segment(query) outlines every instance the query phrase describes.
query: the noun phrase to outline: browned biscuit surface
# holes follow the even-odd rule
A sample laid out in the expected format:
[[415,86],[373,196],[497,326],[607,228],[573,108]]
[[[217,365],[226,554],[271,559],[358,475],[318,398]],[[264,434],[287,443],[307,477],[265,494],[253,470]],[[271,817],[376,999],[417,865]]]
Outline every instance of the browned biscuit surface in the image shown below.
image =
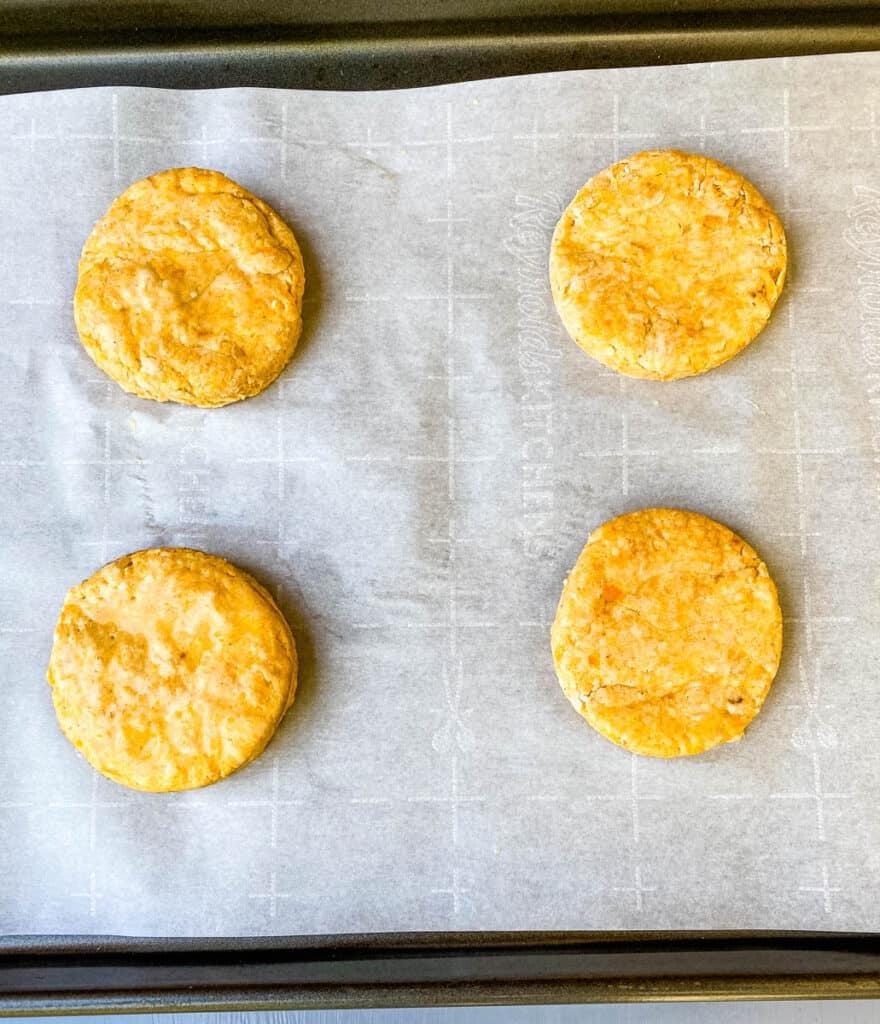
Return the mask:
[[65,734],[95,768],[113,780],[140,790],[167,791],[198,788],[223,778],[262,752],[296,693],[297,655],[289,626],[267,592],[249,576],[221,558],[188,549],[168,548],[139,551],[108,564],[67,594],[55,633],[48,674],[58,721]]
[[775,587],[766,567],[752,548],[724,526],[695,513],[650,508],[616,517],[594,531],[564,586],[551,635],[554,663],[562,688],[573,705],[599,733],[636,753],[660,757],[694,754],[739,737],[761,707],[778,668],[782,643],[782,618]]
[[556,226],[551,249],[550,278],[554,301],[569,334],[586,352],[607,366],[631,376],[669,381],[701,373],[725,362],[750,343],[765,326],[783,286],[786,270],[786,242],[781,224],[769,205],[751,184],[734,171],[710,158],[673,151],[648,151],[630,156],[593,177],[576,196]]
[[186,168],[165,171],[131,185],[113,204],[86,241],[80,262],[74,309],[81,341],[96,363],[126,390],[146,398],[205,406],[219,406],[257,394],[275,379],[293,354],[300,334],[304,270],[295,235],[268,205],[217,171]]

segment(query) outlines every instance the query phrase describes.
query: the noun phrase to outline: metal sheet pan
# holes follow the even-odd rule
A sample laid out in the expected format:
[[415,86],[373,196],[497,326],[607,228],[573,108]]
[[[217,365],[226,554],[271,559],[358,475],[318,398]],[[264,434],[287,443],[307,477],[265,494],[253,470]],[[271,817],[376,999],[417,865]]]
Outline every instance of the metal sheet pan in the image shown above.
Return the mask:
[[108,939],[101,941],[38,937],[6,943],[0,955],[0,1013],[13,1014],[185,1010],[314,1009],[340,1007],[459,1005],[501,1003],[600,1002],[699,999],[863,998],[880,997],[880,936],[791,933],[424,933],[205,941]]
[[133,85],[182,88],[241,86],[330,89],[372,89],[421,86],[470,79],[559,70],[869,50],[880,47],[880,6],[875,2],[785,0],[744,3],[733,0],[596,0],[592,4],[571,0],[488,0],[470,5],[460,0],[347,4],[342,0],[291,4],[267,0],[244,6],[231,0],[174,0],[149,6],[140,0],[80,3],[75,0],[5,0],[0,5],[0,93],[104,85]]

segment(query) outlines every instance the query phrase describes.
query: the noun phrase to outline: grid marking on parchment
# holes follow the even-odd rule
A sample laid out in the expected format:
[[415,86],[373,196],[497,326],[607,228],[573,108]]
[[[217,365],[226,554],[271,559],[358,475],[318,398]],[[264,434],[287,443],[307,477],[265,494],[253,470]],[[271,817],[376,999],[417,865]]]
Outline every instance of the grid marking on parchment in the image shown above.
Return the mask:
[[[463,671],[459,659],[457,625],[456,588],[456,514],[455,358],[454,348],[455,326],[454,208],[453,194],[455,171],[451,103],[445,104],[446,137],[446,229],[447,353],[447,433],[448,547],[448,667],[444,674],[444,691],[447,703],[453,711],[456,725],[451,744],[452,883],[453,915],[457,919],[461,905],[461,885],[458,850],[460,806],[458,800],[459,793],[458,766],[459,737],[457,732],[463,683]],[[456,683],[453,690],[453,675]]]
[[210,472],[207,448],[196,440],[181,446],[178,453],[177,466],[177,513],[174,533],[179,543],[185,538],[188,544],[200,548],[203,544],[206,526],[204,516],[204,511],[208,505],[204,479]]
[[[284,560],[287,541],[284,529],[283,510],[285,506],[286,482],[286,470],[289,465],[325,462],[322,458],[316,455],[289,455],[285,449],[283,416],[284,402],[284,386],[288,381],[277,381],[275,392],[275,451],[273,455],[237,458],[237,463],[243,465],[272,465],[276,467],[276,503],[277,515],[275,536],[271,538],[252,538],[250,542],[256,545],[274,547],[276,557],[281,564]],[[281,127],[283,135],[259,141],[281,142],[282,153],[287,150],[287,116],[286,112],[287,100],[282,103]]]
[[[274,406],[275,416],[275,456],[264,461],[276,463],[276,535],[274,539],[276,560],[279,566],[285,564],[285,548],[284,511],[286,507],[286,473],[288,464],[317,461],[311,457],[288,458],[285,450],[283,412],[285,407],[283,381],[276,389]],[[228,806],[268,808],[270,816],[270,850],[275,851],[278,845],[278,817],[280,808],[298,806],[305,802],[301,799],[280,799],[280,782],[279,753],[275,751],[271,760],[271,786],[269,798],[261,800],[232,801]],[[280,132],[276,140],[280,146],[282,181],[286,181],[288,144],[288,101],[286,97],[281,101]],[[270,872],[270,884],[268,893],[250,893],[248,899],[255,900],[267,899],[270,918],[275,918],[279,899],[288,899],[292,894],[278,893],[276,870]],[[283,583],[279,579],[275,588],[275,600],[280,609],[283,602]],[[255,541],[255,543],[273,544],[273,540]],[[264,460],[243,460],[238,462],[258,462]]]
[[[239,457],[236,462],[243,465],[271,465],[279,467],[279,475],[284,467],[295,464],[316,463],[323,465],[350,463],[387,464],[405,462],[423,462],[447,465],[451,462],[447,455],[398,453],[378,455],[369,453],[365,454],[339,454],[329,453],[326,457],[322,455],[286,455],[278,451],[275,455],[263,456]],[[458,464],[484,464],[497,461],[498,456],[494,454],[472,455],[463,455],[455,454],[452,461]],[[274,539],[268,540],[264,538],[254,542],[261,544],[275,544],[281,551],[288,540]],[[449,538],[432,538],[431,543],[449,543]],[[139,460],[133,462],[126,460],[122,464],[146,465]],[[455,538],[455,543],[461,543],[463,539]],[[461,379],[461,375],[456,375],[455,380]]]
[[42,459],[0,459],[0,466],[31,469],[32,468],[44,468],[48,466],[82,467],[95,466],[130,466],[149,467],[155,464],[151,461],[139,458],[103,458],[99,459],[79,458],[66,458],[58,460]]
[[538,119],[536,114],[531,132],[515,134],[512,140],[532,143],[533,154],[537,155],[540,142],[575,139],[585,141],[605,140],[612,142],[612,156],[615,163],[620,159],[620,145],[622,140],[636,140],[653,137],[659,133],[651,131],[625,131],[620,128],[620,93],[614,92],[612,100],[611,127],[607,131],[585,131],[575,132],[571,131],[543,132],[538,131]]
[[[699,140],[699,150],[705,154],[707,137],[721,137],[732,134],[782,134],[786,170],[790,162],[791,136],[792,132],[809,134],[830,131],[834,126],[827,124],[791,124],[789,104],[789,89],[784,89],[783,122],[778,125],[751,127],[708,127],[705,113],[700,114],[699,129],[682,131],[678,133],[682,138],[695,138]],[[531,132],[514,135],[514,140],[531,142],[535,153],[540,142],[574,139],[591,141],[604,139],[612,142],[613,149],[612,156],[615,163],[620,159],[621,142],[660,138],[667,136],[668,132],[663,129],[645,129],[630,131],[621,129],[619,93],[615,93],[613,98],[612,121],[611,131],[601,132],[538,132],[537,114]],[[872,104],[868,125],[852,126],[854,131],[867,131],[871,133],[872,145],[876,146],[880,125],[877,121],[876,109]],[[790,206],[788,176],[786,177],[783,206],[778,211],[783,214],[814,212],[806,208],[794,208]]]
[[[448,296],[444,293],[423,293],[419,294],[403,293],[397,295],[379,294],[369,294],[346,292],[342,296],[345,301],[359,303],[398,303],[402,301],[409,302],[437,302],[445,305],[448,301]],[[456,301],[464,301],[468,300],[481,301],[492,298],[492,294],[487,292],[465,293],[457,292],[454,297]],[[428,218],[426,223],[447,223],[446,218]]]
[[302,799],[279,799],[280,789],[279,753],[274,753],[271,759],[271,785],[269,799],[238,800],[232,800],[226,805],[231,808],[268,808],[270,813],[270,846],[273,850],[277,849],[278,841],[278,820],[279,810],[283,808],[303,805],[306,802]]
[[[227,144],[229,138],[209,138],[207,125],[201,123],[198,138],[188,138],[162,134],[145,135],[127,134],[118,128],[118,95],[114,93],[112,99],[112,130],[108,132],[38,132],[36,119],[31,117],[29,131],[8,136],[12,142],[28,142],[32,153],[36,153],[37,142],[64,142],[70,140],[81,142],[112,142],[117,150],[121,143],[130,142],[146,145],[192,145],[201,148],[203,162],[208,163],[208,146]],[[423,146],[441,148],[448,144],[447,138],[425,138],[393,140],[389,139],[380,140],[372,138],[372,128],[368,126],[366,140],[356,140],[343,143],[344,148],[367,148],[372,151],[398,147],[402,151]],[[281,128],[278,135],[249,135],[241,137],[239,141],[246,143],[282,143],[281,160],[282,174],[286,174],[287,162],[285,151],[289,142],[289,118],[288,104],[285,98],[281,110]],[[335,139],[321,138],[305,138],[297,136],[293,139],[296,145],[317,147],[337,144]],[[457,144],[473,144],[492,141],[496,136],[490,135],[460,135],[452,140]],[[118,168],[118,157],[114,158],[114,169]],[[288,143],[282,142],[287,135]]]
[[[866,455],[870,454],[870,448],[859,446],[845,446],[834,448],[753,448],[714,445],[705,447],[691,449],[689,454],[697,456],[734,456],[746,454],[768,456],[849,456],[862,454]],[[597,451],[582,451],[577,453],[580,458],[594,459],[618,458],[622,460],[622,472],[626,480],[628,462],[629,458],[660,458],[668,454],[664,449],[631,449],[627,443],[627,420],[624,412],[622,418],[622,449],[605,449]],[[802,531],[795,531],[794,536],[801,537],[805,535]],[[624,492],[625,496],[627,492],[626,486]]]
[[832,894],[841,891],[841,887],[830,886],[830,877],[827,856],[823,861],[821,870],[822,884],[818,886],[809,886],[803,885],[799,886],[799,891],[811,893],[821,893],[823,897],[823,906],[826,913],[831,914],[833,910],[832,899]]
[[876,149],[880,135],[880,121],[878,121],[876,104],[872,102],[864,108],[869,111],[868,123],[864,125],[851,125],[851,131],[864,132],[868,132],[870,139],[872,148]]
[[[367,137],[363,140],[356,140],[343,143],[343,148],[358,149],[373,149],[394,148],[405,150],[409,148],[430,147],[440,148],[447,146],[447,137],[442,137],[434,139],[377,140],[373,138],[372,126],[367,125],[365,133]],[[491,141],[496,137],[491,134],[480,136],[467,136],[457,137],[452,140],[456,144],[473,144]]]
[[[109,417],[103,420],[101,460],[91,459],[76,460],[71,464],[98,465],[102,466],[101,507],[101,525],[99,538],[95,541],[83,540],[79,543],[85,547],[98,546],[100,565],[106,564],[110,545],[109,528],[111,501],[111,466],[115,464],[139,464],[139,460],[112,460],[111,423]],[[97,901],[103,897],[97,889],[94,861],[99,809],[126,806],[123,801],[98,801],[98,772],[93,770],[89,803],[50,803],[49,807],[63,809],[89,809],[89,850],[92,867],[90,871],[88,892],[80,891],[70,894],[76,898],[89,898],[89,916],[95,918],[97,911]],[[111,142],[113,188],[119,192],[121,176],[120,142],[122,138],[119,121],[118,96],[114,91],[111,96],[111,108],[110,112],[111,130],[101,141]],[[107,402],[118,407],[120,393],[109,376],[98,381],[107,391]]]
[[[122,801],[98,801],[98,790],[99,776],[97,770],[92,769],[90,796],[89,802],[50,802],[48,806],[52,809],[77,810],[89,810],[89,825],[88,838],[90,859],[93,865],[96,846],[97,826],[97,814],[99,809],[105,809],[125,807],[126,803]],[[95,918],[97,911],[97,903],[104,895],[97,891],[96,880],[96,873],[93,866],[89,876],[89,887],[87,891],[77,891],[70,894],[72,898],[84,898],[89,900],[89,917]]]
[[816,133],[831,130],[832,125],[796,125],[791,123],[790,104],[790,89],[786,86],[782,91],[782,119],[779,125],[739,128],[740,134],[781,134],[784,178],[783,183],[783,205],[776,211],[784,216],[803,213],[815,213],[809,208],[795,208],[791,206],[791,187],[790,174],[792,133]]
[[640,854],[641,833],[639,807],[640,796],[638,786],[638,754],[630,754],[630,772],[631,780],[629,798],[631,816],[633,851],[633,884],[629,886],[615,886],[614,891],[632,893],[635,901],[636,910],[640,913],[644,910],[644,894],[656,891],[656,886],[646,886],[643,881]]
[[289,899],[294,897],[294,893],[287,893],[279,892],[277,886],[277,873],[274,869],[270,874],[270,880],[269,891],[262,893],[251,893],[248,898],[251,900],[268,900],[269,917],[273,919],[277,916],[278,900]]
[[[833,913],[832,893],[840,890],[830,885],[824,801],[829,794],[823,791],[820,759],[817,738],[821,738],[822,721],[818,711],[819,689],[818,666],[814,656],[814,636],[813,605],[808,563],[810,534],[807,528],[804,459],[810,451],[803,446],[799,401],[799,376],[796,349],[792,343],[789,370],[789,386],[791,391],[794,444],[791,454],[794,460],[800,558],[803,582],[803,615],[799,617],[803,627],[808,669],[802,655],[797,658],[799,684],[809,708],[807,719],[792,733],[792,743],[796,748],[804,744],[800,734],[805,731],[809,738],[813,786],[811,795],[815,803],[817,841],[822,847],[821,869],[822,887],[799,885],[800,892],[822,892],[823,908],[827,914]],[[790,112],[790,89],[786,86],[782,92],[782,123],[777,130],[781,131],[784,180],[784,212],[799,212],[791,209],[791,136],[793,130],[806,131],[824,130],[824,126],[792,126]],[[795,337],[794,303],[788,302],[788,324],[790,336]],[[799,799],[801,794],[776,794],[776,799]],[[849,799],[849,794],[835,793],[835,799]],[[829,451],[817,450],[817,454],[833,454]],[[814,682],[811,687],[808,676],[812,673]]]
[[[280,120],[279,133],[275,135],[268,135],[246,136],[240,138],[241,144],[273,144],[279,146],[279,155],[280,175],[282,182],[286,183],[288,166],[289,144],[288,132],[289,128],[289,113],[288,100],[285,96],[280,105]],[[316,145],[323,144],[314,141],[298,140],[303,145]]]
[[709,129],[707,126],[707,119],[705,113],[701,113],[699,127],[698,131],[683,131],[679,133],[682,137],[689,138],[695,138],[699,140],[699,149],[700,153],[705,155],[706,151],[706,144],[709,136],[722,136],[726,134],[727,129]]
[[[108,142],[112,144],[114,183],[118,185],[120,178],[120,152],[121,144],[126,143],[149,145],[178,145],[201,147],[203,160],[208,161],[208,147],[228,143],[227,138],[208,138],[206,125],[201,123],[198,138],[189,138],[158,134],[150,135],[127,134],[119,128],[118,95],[114,93],[111,98],[111,130],[107,132],[65,132],[41,133],[37,131],[35,118],[31,118],[29,132],[10,135],[10,141],[28,141],[31,153],[36,152],[36,142],[51,142],[62,143],[70,140],[80,142]],[[270,139],[247,138],[241,141],[278,141],[277,136]]]
[[[81,540],[83,546],[98,546],[100,564],[105,565],[108,559],[109,538],[111,445],[111,431],[109,418],[104,420],[103,429],[102,460],[85,460],[89,464],[100,464],[103,468],[102,491],[102,508],[100,537],[97,541]],[[125,806],[121,801],[97,801],[98,772],[93,769],[91,792],[91,798],[88,804],[66,803],[51,803],[49,807],[69,809],[89,808],[89,846],[90,858],[93,864],[96,839],[98,809]],[[74,898],[89,898],[89,917],[95,918],[97,910],[97,901],[103,897],[96,889],[95,869],[90,870],[89,888],[87,892],[79,891],[70,894]]]
[[[269,800],[235,800],[228,803],[228,807],[270,808],[270,848],[275,851],[278,847],[278,815],[281,808],[301,806],[307,802],[303,799],[279,799],[280,787],[279,752],[272,755],[271,766],[272,783]],[[248,898],[252,900],[269,899],[268,907],[271,919],[276,916],[278,899],[292,898],[293,894],[277,892],[276,872],[272,870],[270,878],[270,888],[268,893],[249,893]],[[283,585],[280,581],[275,588],[275,600],[280,609],[283,602]],[[279,400],[278,411],[279,421],[281,405]],[[279,504],[279,518],[281,513]],[[292,626],[292,632],[296,632]]]
[[[408,149],[437,147],[442,148],[447,145],[447,138],[425,139],[380,140],[373,138],[373,126],[367,125],[365,131],[365,138],[360,140],[350,140],[340,143],[333,139],[306,138],[295,136],[293,142],[296,146],[309,147],[339,146],[343,149],[362,150],[396,149],[404,154]],[[286,98],[281,107],[281,135],[259,135],[243,137],[240,141],[244,143],[277,144],[288,134],[288,108]],[[496,136],[489,134],[480,136],[460,136],[453,139],[454,144],[475,144],[493,141]],[[282,177],[286,174],[287,157],[285,151],[290,142],[284,144],[281,157]],[[174,142],[172,138],[163,141]]]
[[[446,288],[442,291],[400,295],[351,292],[342,293],[343,301],[355,304],[388,305],[402,301],[432,303],[445,307],[447,344],[445,372],[426,375],[424,379],[442,381],[446,386],[447,412],[446,452],[376,454],[372,453],[337,456],[340,461],[371,463],[431,463],[445,468],[449,510],[446,536],[429,538],[429,543],[445,545],[448,550],[447,614],[445,622],[438,623],[391,620],[386,622],[356,622],[351,628],[366,631],[400,629],[421,631],[446,630],[447,639],[443,680],[444,706],[428,710],[445,718],[432,739],[437,752],[449,750],[450,794],[415,795],[402,798],[404,803],[448,805],[451,816],[452,863],[451,886],[431,888],[432,894],[451,897],[453,914],[458,916],[466,890],[462,883],[458,854],[461,828],[460,805],[481,803],[487,798],[480,796],[466,796],[461,793],[459,754],[473,743],[473,735],[467,723],[468,712],[462,710],[464,674],[458,647],[459,633],[463,629],[484,628],[495,624],[459,621],[457,600],[468,593],[458,586],[456,572],[458,548],[463,544],[476,542],[478,538],[458,536],[455,513],[457,495],[456,469],[460,465],[489,463],[496,460],[496,454],[468,455],[458,450],[455,413],[456,383],[472,380],[472,375],[457,372],[454,348],[457,303],[485,301],[493,297],[490,292],[466,292],[457,290],[454,260],[455,224],[467,223],[467,218],[455,216],[454,200],[455,166],[455,145],[485,141],[488,137],[461,137],[454,134],[451,104],[445,106],[445,135],[437,144],[445,147],[446,199],[444,216],[426,218],[426,223],[445,227],[446,267]],[[387,805],[402,799],[367,795],[349,798],[353,805]],[[370,133],[366,142],[353,142],[351,148],[379,146]],[[435,145],[434,140],[423,140],[424,145]]]
[[35,154],[36,150],[36,143],[38,140],[53,138],[50,136],[37,134],[36,119],[32,116],[29,120],[29,132],[26,134],[17,134],[10,136],[11,141],[29,141],[29,147],[31,154]]
[[[532,131],[513,135],[514,141],[532,142],[533,154],[537,155],[539,144],[543,142],[574,139],[590,141],[597,140],[607,140],[613,143],[613,163],[620,159],[620,142],[668,138],[669,132],[664,128],[654,129],[625,130],[620,127],[620,112],[619,93],[615,93],[613,99],[612,126],[610,131],[538,131],[538,114],[533,118]],[[700,152],[705,154],[707,138],[712,137],[722,137],[733,134],[767,134],[791,132],[815,133],[829,131],[835,126],[829,124],[795,125],[785,121],[780,125],[751,127],[730,126],[708,128],[706,114],[701,112],[697,129],[682,130],[676,133],[683,138],[698,139]],[[854,131],[869,131],[875,146],[880,128],[875,109],[872,105],[868,125],[853,126]],[[785,212],[808,212],[791,210],[786,208]]]

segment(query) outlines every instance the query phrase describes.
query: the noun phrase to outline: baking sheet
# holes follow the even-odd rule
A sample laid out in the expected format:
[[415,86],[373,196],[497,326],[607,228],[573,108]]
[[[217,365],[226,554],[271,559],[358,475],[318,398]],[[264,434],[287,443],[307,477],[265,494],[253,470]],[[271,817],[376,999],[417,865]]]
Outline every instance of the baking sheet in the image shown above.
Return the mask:
[[[118,88],[0,98],[0,262],[0,646],[5,710],[0,724],[0,932],[237,935],[397,929],[880,928],[880,726],[874,713],[880,612],[880,56],[871,54],[649,69],[567,73],[382,94],[324,94],[247,90],[183,93]],[[191,544],[233,559],[272,588],[295,627],[303,665],[297,702],[265,755],[229,780],[204,790],[171,796],[132,793],[97,776],[57,731],[44,671],[64,591],[107,560],[139,547]],[[569,706],[554,679],[547,634],[564,577],[593,527],[620,511],[655,505],[690,507],[724,521],[759,549],[777,580],[787,622],[784,661],[764,710],[741,743],[670,763],[633,757],[594,734]],[[307,265],[306,333],[290,368],[263,396],[218,411],[164,406],[125,395],[93,366],[77,341],[70,305],[81,242],[115,195],[140,176],[186,163],[219,168],[273,204],[301,238]],[[709,153],[747,174],[777,209],[789,234],[791,276],[768,329],[740,357],[702,377],[670,385],[624,379],[590,361],[566,336],[552,308],[545,268],[552,229],[564,205],[589,176],[623,154],[658,145]]]

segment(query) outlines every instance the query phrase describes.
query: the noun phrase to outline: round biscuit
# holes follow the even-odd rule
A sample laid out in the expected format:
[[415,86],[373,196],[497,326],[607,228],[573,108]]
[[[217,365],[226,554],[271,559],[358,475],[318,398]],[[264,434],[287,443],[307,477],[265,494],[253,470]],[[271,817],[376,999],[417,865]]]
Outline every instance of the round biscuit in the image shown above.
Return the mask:
[[62,731],[93,767],[112,780],[135,789],[160,792],[198,788],[222,779],[257,756],[265,747],[295,696],[298,658],[291,630],[269,594],[251,577],[222,558],[180,547],[141,550],[108,564],[67,594],[55,632],[48,673],[56,715]]
[[133,184],[115,200],[88,237],[81,256],[74,305],[75,321],[82,343],[95,362],[127,391],[148,399],[211,407],[220,406],[258,394],[280,374],[295,350],[300,335],[304,271],[299,247],[291,230],[267,204],[219,172],[194,168],[166,170]]
[[660,758],[695,754],[739,738],[762,706],[776,673],[782,649],[782,618],[774,582],[755,551],[726,527],[694,512],[649,508],[619,516],[594,531],[566,581],[551,632],[553,658],[561,687],[576,710],[603,736],[636,753]]
[[553,235],[550,259],[550,280],[554,303],[569,334],[592,358],[628,376],[671,381],[705,372],[729,360],[753,340],[765,326],[782,289],[786,272],[786,239],[777,216],[754,186],[733,170],[712,159],[671,150],[641,152],[620,161],[589,180],[562,215]]

